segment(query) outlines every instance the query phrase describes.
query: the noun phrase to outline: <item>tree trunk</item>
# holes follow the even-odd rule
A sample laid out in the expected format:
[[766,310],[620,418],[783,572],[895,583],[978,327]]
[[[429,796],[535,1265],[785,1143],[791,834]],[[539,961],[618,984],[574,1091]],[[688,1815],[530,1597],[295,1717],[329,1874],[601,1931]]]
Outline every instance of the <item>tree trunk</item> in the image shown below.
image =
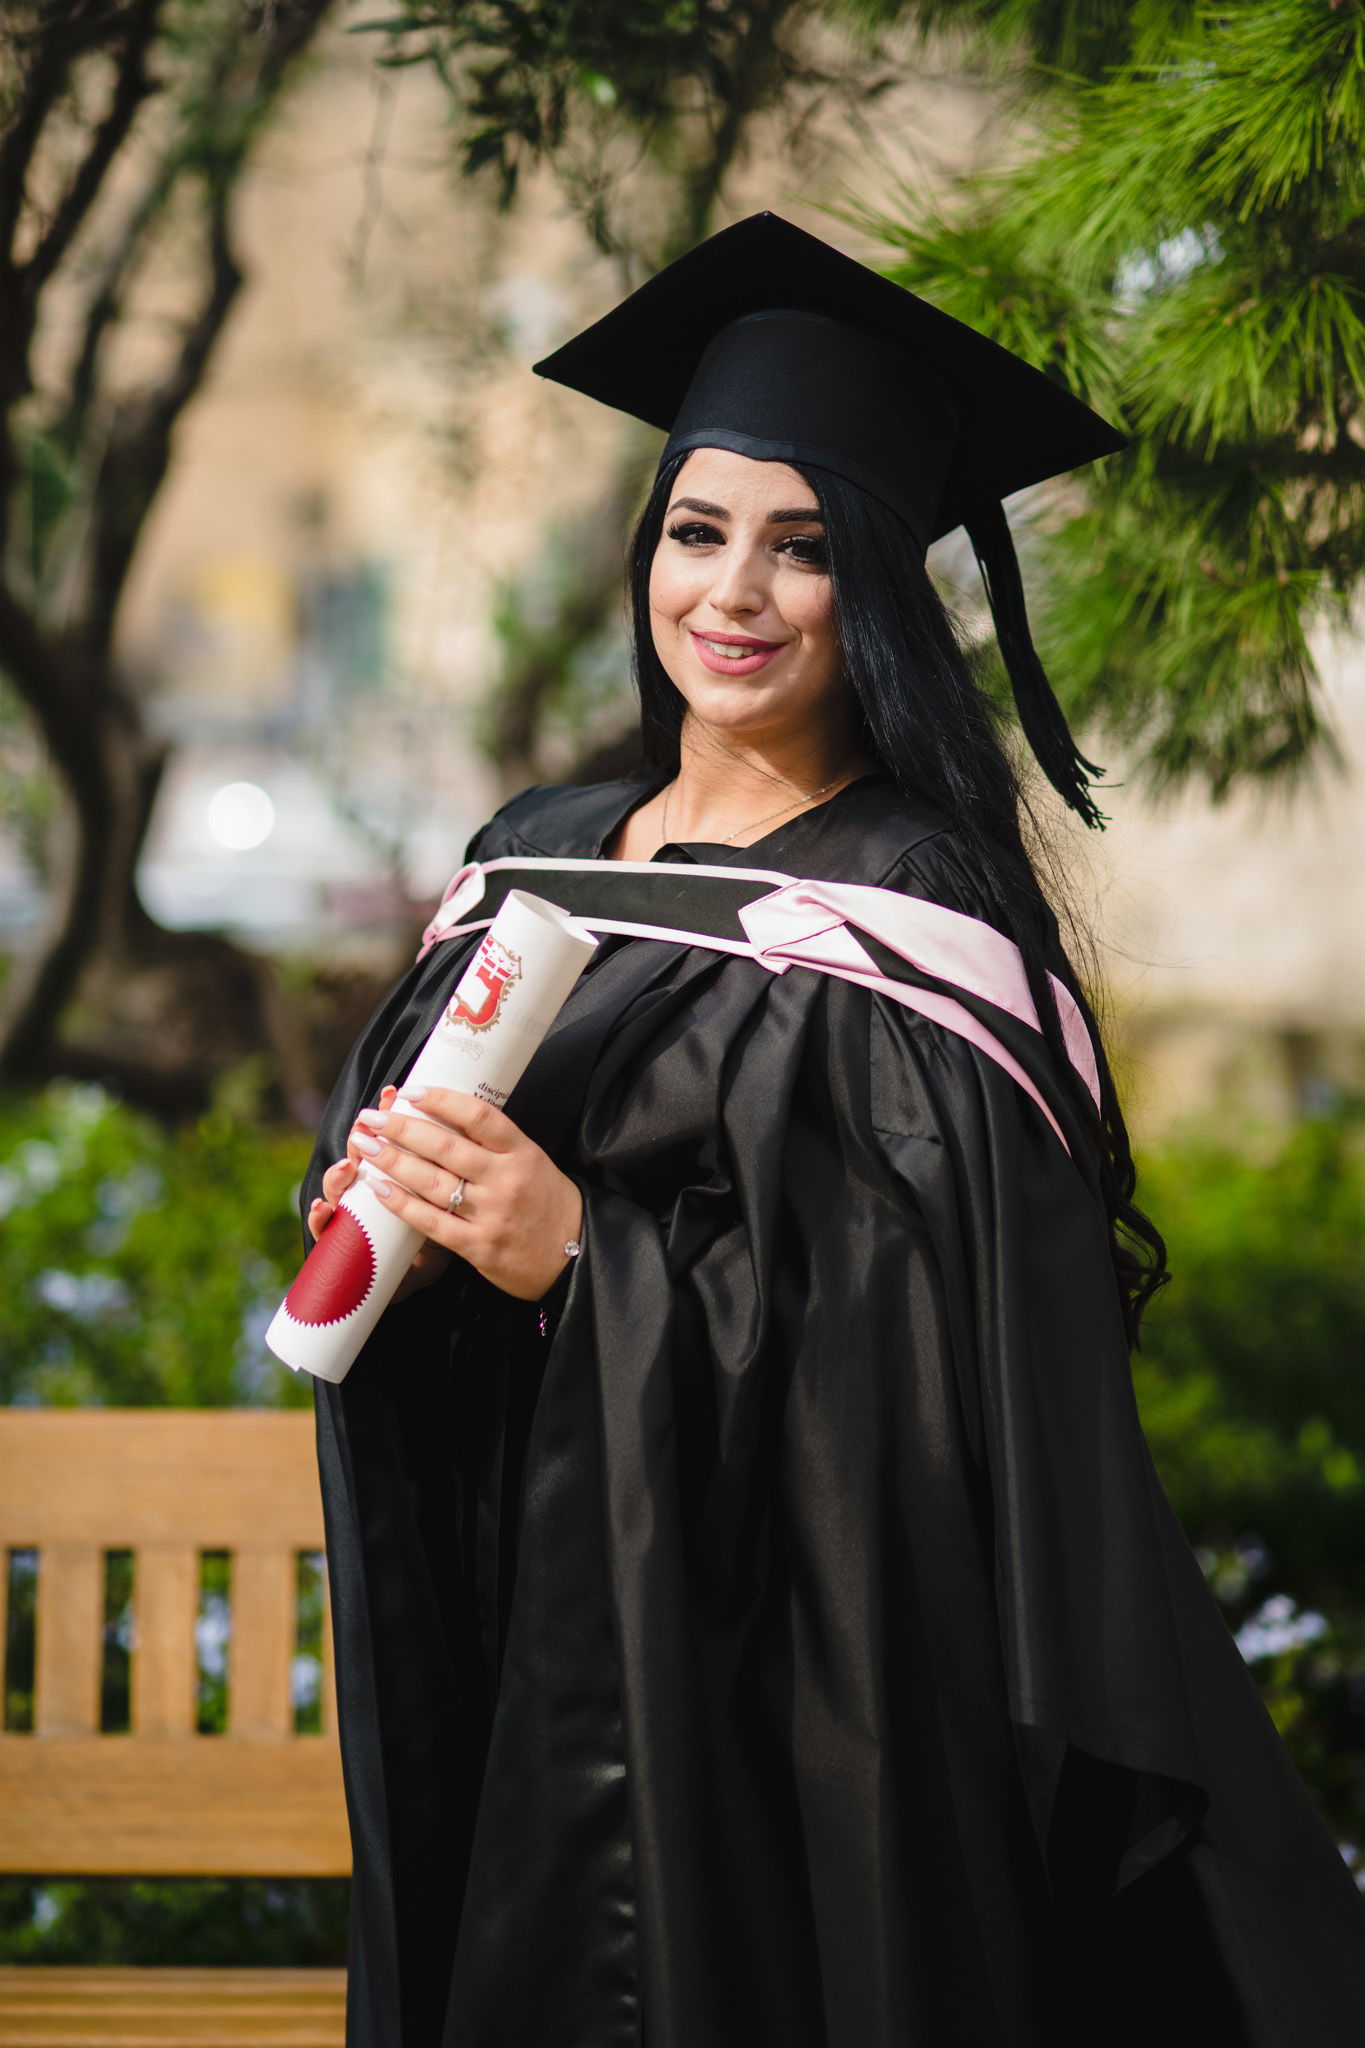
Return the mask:
[[248,1060],[265,1060],[261,1080],[278,1108],[307,1115],[316,1102],[304,1041],[278,994],[271,965],[218,933],[169,931],[150,917],[137,894],[136,867],[167,758],[116,681],[87,677],[80,693],[81,715],[49,735],[66,799],[57,829],[46,927],[31,956],[15,963],[0,1024],[0,1079],[31,1084],[60,1075],[103,1080],[131,1099],[167,1115],[193,1113],[207,1105],[216,1083]]

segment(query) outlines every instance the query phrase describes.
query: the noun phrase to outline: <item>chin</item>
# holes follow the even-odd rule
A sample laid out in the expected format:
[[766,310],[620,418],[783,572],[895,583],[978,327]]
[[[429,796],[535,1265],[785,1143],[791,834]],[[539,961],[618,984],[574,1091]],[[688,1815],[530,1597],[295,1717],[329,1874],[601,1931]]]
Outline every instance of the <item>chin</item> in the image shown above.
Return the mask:
[[784,735],[793,722],[789,709],[768,704],[760,707],[751,701],[738,700],[734,689],[726,693],[684,692],[690,711],[707,728],[735,739],[748,739],[756,743]]
[[805,694],[792,686],[791,679],[775,683],[763,675],[729,678],[707,670],[690,658],[680,663],[672,678],[691,710],[707,723],[730,728],[751,725],[762,728],[786,722]]

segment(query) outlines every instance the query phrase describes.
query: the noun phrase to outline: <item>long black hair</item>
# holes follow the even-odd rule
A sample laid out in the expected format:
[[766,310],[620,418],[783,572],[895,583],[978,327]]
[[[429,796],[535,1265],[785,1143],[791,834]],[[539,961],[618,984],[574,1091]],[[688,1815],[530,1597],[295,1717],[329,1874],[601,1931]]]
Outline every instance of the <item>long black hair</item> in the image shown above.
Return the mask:
[[[1000,737],[997,711],[974,675],[914,539],[898,516],[855,484],[805,463],[800,468],[820,502],[843,666],[860,711],[859,743],[914,804],[940,813],[952,829],[993,917],[1020,950],[1039,1021],[1079,1115],[1093,1131],[1114,1263],[1130,1341],[1136,1344],[1143,1308],[1169,1276],[1162,1236],[1132,1200],[1137,1180],[1131,1147],[1096,1017],[1072,965],[1023,833],[1028,804]],[[677,773],[686,702],[667,674],[655,648],[649,605],[650,572],[683,452],[661,467],[632,539],[629,568],[634,660],[645,766],[655,774]],[[1067,1055],[1049,970],[1071,990],[1091,1031],[1100,1079],[1099,1113]]]

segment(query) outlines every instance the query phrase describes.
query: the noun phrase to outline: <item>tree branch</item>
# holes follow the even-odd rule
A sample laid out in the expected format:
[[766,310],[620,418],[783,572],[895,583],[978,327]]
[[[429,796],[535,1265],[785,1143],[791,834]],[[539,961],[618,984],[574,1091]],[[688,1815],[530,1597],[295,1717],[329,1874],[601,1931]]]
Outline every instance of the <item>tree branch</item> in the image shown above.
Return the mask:
[[1306,448],[1300,440],[1287,436],[1252,444],[1221,444],[1212,459],[1170,443],[1161,449],[1153,472],[1162,485],[1191,485],[1206,491],[1211,481],[1248,469],[1289,482],[1309,482],[1339,486],[1365,483],[1365,447],[1343,433],[1331,447]]
[[[187,128],[167,148],[127,217],[123,231],[105,263],[97,286],[88,301],[84,326],[70,382],[70,396],[61,426],[66,445],[74,451],[83,435],[96,382],[100,346],[107,329],[120,316],[122,295],[147,233],[163,209],[177,181],[197,154],[202,137]],[[280,87],[283,70],[314,29],[330,0],[292,11],[288,35],[275,32],[261,63],[256,92],[272,100]],[[208,104],[220,107],[228,93],[236,44],[221,49],[203,93]],[[225,176],[241,164],[247,139],[239,137],[233,149],[220,157]]]
[[165,205],[186,161],[183,143],[178,141],[161,159],[127,221],[104,266],[98,283],[88,302],[83,329],[70,380],[68,402],[60,423],[61,438],[72,453],[80,446],[96,385],[100,346],[108,328],[121,314],[123,294],[147,233]]
[[225,103],[226,134],[185,136],[148,185],[141,212],[135,215],[88,314],[72,397],[78,427],[88,413],[100,338],[118,308],[118,293],[142,236],[182,169],[191,162],[191,141],[196,142],[206,203],[203,239],[208,253],[208,279],[200,308],[184,332],[172,366],[157,386],[117,410],[94,484],[83,574],[87,597],[83,625],[91,648],[108,651],[119,601],[140,532],[169,466],[173,432],[179,416],[201,386],[216,342],[244,279],[231,242],[231,205],[235,188],[257,129],[280,89],[290,64],[312,36],[332,0],[295,0],[293,5],[276,6],[268,39],[258,28],[263,43],[250,93],[251,119],[243,120],[229,97],[228,75],[237,43],[222,52],[209,103],[216,113]]
[[88,596],[84,624],[90,645],[105,651],[111,641],[114,617],[137,540],[169,465],[173,430],[180,415],[203,381],[214,345],[244,279],[230,242],[231,181],[216,174],[208,192],[206,233],[209,255],[209,282],[200,310],[185,332],[173,367],[154,390],[118,408],[95,483],[88,547]]
[[775,57],[777,32],[796,0],[771,0],[769,5],[754,8],[741,49],[723,93],[719,93],[720,119],[710,131],[710,145],[704,161],[688,181],[680,222],[681,234],[668,255],[680,254],[705,236],[725,178],[741,146],[748,122],[762,102],[766,75]]
[[29,165],[46,117],[59,94],[72,62],[89,46],[89,34],[82,36],[74,20],[66,22],[60,30],[44,29],[27,38],[35,47],[17,99],[14,115],[0,142],[0,245],[5,269],[12,271],[13,242],[24,202]]
[[[12,42],[33,45],[34,52],[13,118],[0,139],[0,421],[0,552],[4,546],[17,467],[10,422],[12,409],[32,388],[30,357],[39,293],[84,219],[150,85],[143,65],[163,0],[136,0],[123,12],[89,0]],[[22,266],[15,261],[14,245],[23,212],[31,162],[47,117],[64,89],[76,60],[103,42],[116,42],[122,35],[127,44],[113,101],[35,254]]]
[[19,271],[20,287],[30,306],[61,260],[96,199],[110,165],[126,137],[142,102],[160,88],[146,70],[146,60],[156,32],[163,0],[135,0],[128,13],[119,73],[112,101],[46,230],[29,260]]
[[63,724],[78,708],[67,691],[67,673],[30,611],[17,599],[11,590],[0,580],[0,667],[51,743],[54,727]]

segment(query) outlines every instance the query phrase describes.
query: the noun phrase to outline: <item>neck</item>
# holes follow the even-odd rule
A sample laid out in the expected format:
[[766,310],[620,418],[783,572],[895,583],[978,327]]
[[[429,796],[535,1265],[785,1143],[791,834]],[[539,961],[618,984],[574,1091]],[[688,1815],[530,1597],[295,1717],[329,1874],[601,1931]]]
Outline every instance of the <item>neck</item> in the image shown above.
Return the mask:
[[669,829],[671,837],[721,840],[772,813],[795,817],[812,802],[833,794],[835,788],[873,769],[876,765],[846,732],[802,734],[771,741],[719,735],[688,714],[680,738],[680,768],[669,795]]

